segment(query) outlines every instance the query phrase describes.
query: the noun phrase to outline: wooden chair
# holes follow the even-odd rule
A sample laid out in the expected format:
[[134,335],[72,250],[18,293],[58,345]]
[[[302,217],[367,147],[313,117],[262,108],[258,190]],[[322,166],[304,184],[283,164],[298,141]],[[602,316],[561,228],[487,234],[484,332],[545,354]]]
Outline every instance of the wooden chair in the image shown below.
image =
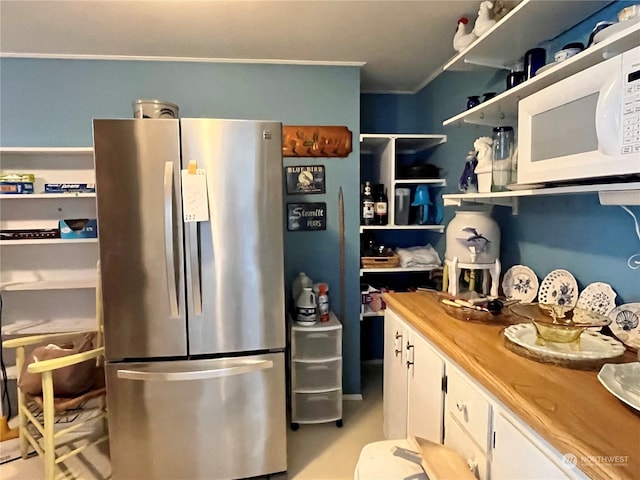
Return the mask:
[[[18,388],[19,440],[22,458],[27,459],[29,444],[44,460],[45,480],[53,480],[61,474],[66,478],[68,471],[59,469],[61,463],[92,445],[105,441],[108,437],[106,433],[106,389],[104,383],[102,313],[99,264],[96,293],[96,310],[97,328],[94,339],[94,349],[50,360],[35,361],[27,367],[28,372],[41,374],[42,395],[29,395]],[[96,363],[95,371],[96,381],[92,389],[74,398],[66,398],[56,397],[53,375],[56,370],[83,362],[94,359]],[[74,332],[24,337],[3,341],[3,348],[16,348],[16,364],[19,380],[23,370],[28,347],[52,343],[58,345],[66,344],[84,336],[88,332]],[[97,421],[101,422],[102,431],[96,439],[96,431],[82,432],[81,427]]]

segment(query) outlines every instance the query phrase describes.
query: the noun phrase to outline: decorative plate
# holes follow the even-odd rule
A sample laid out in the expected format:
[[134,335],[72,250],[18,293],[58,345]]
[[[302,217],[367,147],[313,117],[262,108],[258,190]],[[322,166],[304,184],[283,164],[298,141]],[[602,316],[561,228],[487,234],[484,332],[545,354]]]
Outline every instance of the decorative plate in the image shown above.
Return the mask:
[[597,312],[606,316],[615,306],[615,299],[617,295],[609,284],[601,282],[595,282],[590,284],[580,293],[576,306],[583,309]]
[[505,336],[514,343],[532,352],[548,357],[564,360],[590,360],[613,359],[625,353],[625,347],[621,343],[612,338],[593,331],[587,330],[582,333],[580,337],[580,346],[579,350],[573,350],[570,344],[566,343],[554,343],[548,342],[543,346],[536,344],[536,330],[534,325],[530,323],[522,323],[507,327],[504,332]]
[[640,349],[640,303],[627,303],[619,306],[610,311],[608,315],[612,320],[609,327],[615,336],[626,345],[636,350]]
[[573,275],[566,270],[560,269],[556,269],[551,272],[543,279],[538,292],[538,299],[539,303],[557,305],[561,305],[576,306],[578,295],[578,288],[577,283]]
[[536,297],[539,286],[537,275],[528,267],[523,265],[513,265],[505,274],[502,283],[502,288],[505,295],[508,299],[516,299],[528,303],[533,301]]
[[623,402],[637,410],[640,411],[640,362],[634,362],[622,364],[604,364],[598,375],[598,379],[603,386],[611,393]]

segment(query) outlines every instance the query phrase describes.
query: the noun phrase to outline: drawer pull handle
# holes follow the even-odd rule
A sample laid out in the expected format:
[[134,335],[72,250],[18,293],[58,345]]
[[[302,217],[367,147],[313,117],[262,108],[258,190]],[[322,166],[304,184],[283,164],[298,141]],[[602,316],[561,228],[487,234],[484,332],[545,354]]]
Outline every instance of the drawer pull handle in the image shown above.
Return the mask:
[[306,400],[310,402],[321,401],[328,401],[329,399],[329,397],[325,395],[321,395],[323,396],[316,396],[310,397]]
[[316,370],[328,370],[329,368],[328,366],[322,365],[317,365],[315,366],[309,366],[308,369],[309,371]]
[[459,412],[463,412],[466,410],[466,406],[463,402],[459,401],[457,402],[456,403],[456,407]]
[[395,335],[394,350],[395,356],[398,357],[398,355],[402,353],[402,347],[401,349],[402,344],[402,340],[403,336],[399,333],[396,331]]

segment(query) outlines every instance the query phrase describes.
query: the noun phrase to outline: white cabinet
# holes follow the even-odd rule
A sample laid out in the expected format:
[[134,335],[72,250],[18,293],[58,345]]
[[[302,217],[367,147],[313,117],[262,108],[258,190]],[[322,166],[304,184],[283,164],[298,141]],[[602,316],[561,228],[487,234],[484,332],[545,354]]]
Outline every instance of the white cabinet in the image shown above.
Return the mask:
[[443,379],[444,363],[442,359],[421,335],[411,328],[393,311],[389,310],[385,313],[383,399],[384,425],[385,438],[392,439],[405,438],[409,435],[423,438],[438,443],[442,442]]
[[[494,419],[494,443],[491,466],[492,478],[496,480],[504,479],[521,480],[543,480],[564,479],[573,477],[584,478],[577,469],[573,470],[574,475],[560,468],[556,462],[561,462],[562,458],[557,455],[555,462],[549,453],[535,445],[533,441],[527,437],[526,430],[520,425],[503,412],[498,411]],[[566,468],[573,465],[569,462],[565,462]]]
[[586,479],[583,473],[520,420],[454,362],[442,355],[436,347],[390,308],[385,314],[385,337],[383,399],[384,431],[386,439],[397,439],[413,435],[446,445],[462,456],[469,468],[479,480],[557,479],[561,478]]
[[[96,264],[99,257],[97,238],[71,240],[55,238],[56,239],[0,240],[0,289],[3,301],[2,335],[41,333],[90,329],[95,328],[95,306]],[[44,194],[44,183],[95,183],[92,148],[4,148],[0,149],[1,164],[3,173],[35,173],[34,194],[14,195],[0,195],[0,230],[57,228],[60,219],[96,218],[95,193]]]
[[324,423],[334,421],[338,427],[342,427],[342,325],[333,312],[331,312],[329,321],[317,323],[311,326],[302,326],[292,323],[291,328],[291,428],[296,431],[301,423]]
[[407,412],[408,390],[408,380],[406,362],[407,353],[404,344],[406,340],[408,327],[393,311],[387,310],[384,315],[384,352],[383,375],[383,431],[386,439],[402,439],[407,437]]
[[443,389],[444,367],[444,362],[429,343],[418,333],[413,330],[409,330],[407,346],[408,401],[407,408],[407,433],[411,436],[420,437],[433,442],[442,443],[443,427],[443,409],[444,393]]

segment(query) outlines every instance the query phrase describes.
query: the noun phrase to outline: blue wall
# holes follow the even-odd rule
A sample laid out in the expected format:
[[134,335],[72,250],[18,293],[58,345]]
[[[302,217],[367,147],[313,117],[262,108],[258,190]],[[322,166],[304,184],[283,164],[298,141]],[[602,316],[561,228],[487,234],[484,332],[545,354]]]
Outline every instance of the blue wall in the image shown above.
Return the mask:
[[[617,293],[617,304],[640,301],[640,270],[631,270],[627,265],[628,257],[640,252],[640,242],[635,233],[633,219],[619,207],[599,205],[596,193],[554,197],[533,197],[521,199],[519,216],[511,216],[511,210],[503,207],[494,207],[493,213],[501,228],[502,238],[501,258],[504,272],[514,264],[529,265],[542,280],[552,269],[563,268],[573,273],[581,289],[590,283],[598,281],[609,283]],[[361,119],[361,124],[370,128],[405,133],[446,133],[449,141],[434,152],[433,161],[445,168],[447,181],[446,193],[457,193],[457,182],[463,167],[466,153],[473,148],[474,138],[492,133],[489,127],[471,125],[443,127],[442,122],[464,110],[467,96],[488,91],[503,92],[507,71],[485,71],[477,73],[451,72],[443,73],[416,95],[391,96],[362,95],[362,112],[377,111],[376,119]],[[605,20],[613,21],[621,8],[632,3],[628,1],[615,3],[556,38],[541,45],[547,49],[549,62],[553,57],[553,53],[569,42],[581,41],[586,45],[591,30],[598,21]],[[444,234],[433,246],[444,256]],[[451,220],[455,209],[449,206],[445,211],[444,224]],[[404,117],[393,126],[388,123],[399,112],[404,112]],[[632,210],[640,220],[640,207],[633,207]],[[386,116],[383,107],[390,112]]]
[[327,202],[327,230],[320,232],[285,232],[285,276],[288,288],[296,273],[303,270],[315,280],[329,283],[333,309],[339,313],[340,300],[338,222],[337,202],[339,185],[343,187],[345,207],[346,251],[346,284],[344,330],[344,393],[360,393],[359,256],[358,228],[359,178],[359,69],[355,67],[335,67],[116,61],[7,59],[0,59],[0,145],[5,146],[87,146],[92,144],[92,118],[132,118],[131,101],[140,98],[158,98],[178,103],[181,117],[243,118],[276,120],[288,125],[345,125],[353,132],[354,150],[348,158],[284,159],[284,165],[323,164],[326,168],[326,195],[286,197],[285,201]]

